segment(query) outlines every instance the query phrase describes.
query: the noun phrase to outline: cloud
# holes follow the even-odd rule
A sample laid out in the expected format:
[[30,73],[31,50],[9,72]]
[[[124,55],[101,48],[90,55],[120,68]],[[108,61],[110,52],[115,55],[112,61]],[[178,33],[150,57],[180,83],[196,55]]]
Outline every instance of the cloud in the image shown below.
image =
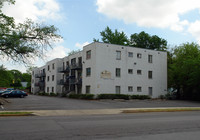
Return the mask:
[[108,0],[97,0],[96,4],[98,7],[97,11],[105,15],[110,18],[114,18],[117,19],[122,20],[127,24],[129,24],[136,23],[138,26],[145,27],[168,28],[175,31],[183,31],[185,27],[189,24],[189,21],[187,20],[182,21],[180,18],[180,15],[183,15],[188,12],[195,9],[200,9],[200,1],[194,0],[166,0],[168,1],[160,0]]
[[68,54],[71,50],[68,48],[63,47],[65,46],[57,46],[53,48],[54,49],[49,50],[44,54],[46,54],[45,57],[46,55],[45,59],[48,61],[49,61],[56,58],[62,58],[68,55]]
[[77,48],[82,50],[84,46],[88,45],[89,43],[90,42],[85,42],[81,44],[77,42],[75,45]]
[[57,20],[61,17],[59,11],[60,13],[60,7],[57,1],[55,0],[16,0],[15,5],[11,5],[5,4],[2,10],[6,15],[14,17],[16,22],[19,23],[23,22],[26,18],[33,19],[31,20],[35,21],[50,19]]
[[196,20],[196,21],[190,24],[188,30],[188,32],[192,34],[197,40],[200,45],[200,20]]

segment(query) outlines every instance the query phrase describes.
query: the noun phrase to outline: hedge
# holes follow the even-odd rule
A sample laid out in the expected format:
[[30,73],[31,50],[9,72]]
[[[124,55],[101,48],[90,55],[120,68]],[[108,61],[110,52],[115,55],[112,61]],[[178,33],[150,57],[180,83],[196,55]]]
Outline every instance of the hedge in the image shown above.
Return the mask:
[[67,97],[77,99],[88,99],[89,100],[94,99],[94,94],[71,94]]
[[129,100],[129,95],[123,94],[99,94],[97,98],[100,99],[122,99]]
[[151,97],[147,95],[130,95],[130,98],[133,99],[141,99],[139,100],[151,99]]

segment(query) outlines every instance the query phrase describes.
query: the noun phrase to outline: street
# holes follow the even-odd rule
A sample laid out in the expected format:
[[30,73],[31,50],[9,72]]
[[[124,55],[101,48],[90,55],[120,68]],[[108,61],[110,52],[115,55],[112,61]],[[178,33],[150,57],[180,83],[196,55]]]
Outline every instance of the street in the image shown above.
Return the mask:
[[134,139],[142,140],[146,139],[151,140],[159,139],[166,140],[176,139],[187,140],[195,140],[199,139],[200,135],[200,112],[171,112],[169,113],[142,113],[130,114],[108,115],[77,116],[41,117],[37,116],[27,117],[1,117],[0,120],[1,127],[0,128],[0,138],[3,140],[28,140],[46,140],[44,139],[53,140],[63,140],[70,139],[77,140],[100,139],[104,140],[115,139],[125,140]]
[[[25,98],[9,98],[5,100],[11,102],[4,105],[4,111],[18,111],[22,110],[27,111],[33,110],[38,111],[51,111],[53,115],[17,117],[0,117],[0,140],[46,140],[44,139],[52,140],[64,140],[68,139],[77,140],[87,140],[94,139],[111,140],[109,139],[126,140],[134,139],[141,140],[154,140],[158,139],[167,140],[175,139],[179,140],[197,140],[200,136],[200,111],[176,112],[139,113],[129,113],[131,114],[119,113],[106,115],[102,113],[94,115],[82,113],[88,109],[94,110],[105,109],[111,109],[113,110],[123,108],[145,108],[152,107],[150,108],[167,107],[198,107],[200,106],[199,102],[160,100],[116,100],[80,100],[56,97],[51,97],[31,95]],[[68,111],[68,115],[59,115],[59,110]],[[69,112],[79,112],[84,115],[69,115]]]

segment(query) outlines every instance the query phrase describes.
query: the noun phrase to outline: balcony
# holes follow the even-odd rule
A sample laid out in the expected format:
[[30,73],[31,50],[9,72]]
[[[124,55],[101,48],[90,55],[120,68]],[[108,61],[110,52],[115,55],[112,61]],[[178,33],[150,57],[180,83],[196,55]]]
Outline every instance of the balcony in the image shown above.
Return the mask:
[[82,68],[82,63],[74,63],[76,64],[72,64],[70,67],[71,69],[76,70],[81,70]]
[[66,68],[62,67],[58,68],[58,72],[61,73],[66,73],[70,72],[70,67],[68,65]]
[[82,85],[82,78],[77,78],[76,81],[76,83],[74,84],[78,85]]
[[71,85],[76,84],[76,81],[74,76],[69,76],[65,79],[62,79],[58,81],[58,85]]
[[35,74],[35,78],[39,78],[47,76],[46,75],[46,73],[38,73],[40,74]]
[[39,81],[41,82],[36,82],[35,85],[37,87],[45,87],[45,82],[43,81]]

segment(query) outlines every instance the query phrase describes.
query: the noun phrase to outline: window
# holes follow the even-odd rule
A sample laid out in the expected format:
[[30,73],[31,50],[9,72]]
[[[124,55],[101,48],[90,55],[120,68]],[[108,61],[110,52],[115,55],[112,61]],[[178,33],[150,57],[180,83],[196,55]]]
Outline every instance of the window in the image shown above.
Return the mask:
[[76,65],[76,58],[72,58],[74,59],[71,59],[71,65]]
[[149,96],[152,96],[153,94],[153,88],[151,87],[148,88]]
[[54,62],[52,65],[52,69],[54,69]]
[[151,63],[152,63],[153,59],[152,61],[152,55],[148,55],[148,62]]
[[148,78],[151,79],[152,79],[152,71],[148,71]]
[[128,74],[133,74],[133,69],[128,69]]
[[116,92],[116,94],[120,94],[121,93],[120,90],[120,86],[116,86],[115,88]]
[[121,51],[116,51],[116,60],[121,60]]
[[86,88],[86,94],[89,94],[90,92],[90,86],[87,85]]
[[50,70],[50,66],[48,64],[48,72]]
[[128,52],[128,57],[133,57],[133,52]]
[[142,74],[142,70],[137,70],[137,74],[140,75]]
[[142,87],[137,87],[137,92],[142,92]]
[[91,74],[91,68],[86,68],[86,76],[90,76]]
[[47,78],[47,81],[49,81],[49,75]]
[[54,87],[52,87],[52,93],[54,93]]
[[116,68],[116,77],[120,77],[120,68]]
[[90,50],[86,52],[86,57],[87,61],[89,59],[91,59],[91,50]]
[[133,87],[132,86],[128,86],[128,92],[133,92]]
[[137,53],[137,58],[142,58],[142,54],[141,53]]
[[49,87],[47,87],[47,92],[49,92]]
[[52,81],[54,81],[54,75],[52,75]]

